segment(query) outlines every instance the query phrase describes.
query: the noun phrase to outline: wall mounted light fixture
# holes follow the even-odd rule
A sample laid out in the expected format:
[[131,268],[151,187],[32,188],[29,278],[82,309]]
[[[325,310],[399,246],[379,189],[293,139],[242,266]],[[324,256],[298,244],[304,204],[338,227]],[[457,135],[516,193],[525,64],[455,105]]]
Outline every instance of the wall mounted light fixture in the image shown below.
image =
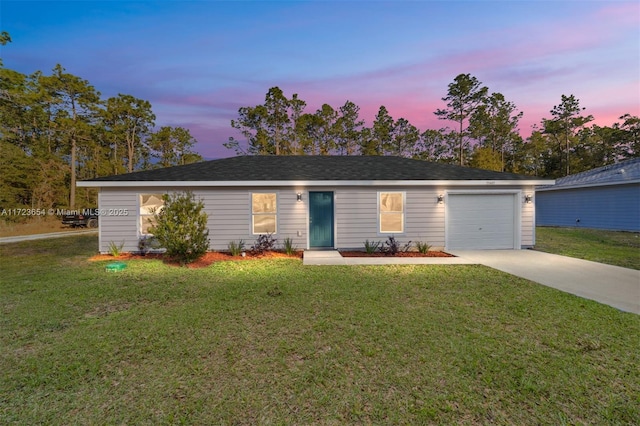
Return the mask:
[[532,201],[532,196],[530,194],[526,194],[524,198],[525,203],[530,204]]
[[297,195],[297,201],[300,202],[302,201],[302,193],[298,192]]
[[437,203],[439,204],[443,204],[444,202],[444,195],[440,194],[439,194],[437,198]]

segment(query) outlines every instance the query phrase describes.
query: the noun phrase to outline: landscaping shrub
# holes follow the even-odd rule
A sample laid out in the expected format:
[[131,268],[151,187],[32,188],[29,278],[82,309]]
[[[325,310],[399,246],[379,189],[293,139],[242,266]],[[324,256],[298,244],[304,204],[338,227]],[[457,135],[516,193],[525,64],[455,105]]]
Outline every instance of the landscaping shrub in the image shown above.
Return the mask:
[[251,248],[252,253],[257,254],[263,254],[268,251],[273,251],[276,246],[277,239],[273,238],[272,234],[261,234],[257,239],[255,243]]
[[232,241],[228,243],[228,250],[232,256],[239,256],[245,249],[245,244],[243,240],[242,239],[238,242]]
[[379,241],[370,241],[367,239],[364,244],[366,254],[372,254],[380,248],[381,242]]
[[117,257],[121,255],[125,243],[123,241],[119,244],[114,243],[116,242],[110,241],[108,250],[111,255],[115,257]]
[[415,247],[416,246],[418,252],[422,254],[426,254],[432,247],[433,246],[429,244],[426,242],[421,242],[419,241],[415,243]]
[[192,192],[187,192],[163,195],[164,208],[155,214],[156,225],[149,229],[161,246],[165,248],[167,254],[179,261],[181,265],[193,262],[205,254],[209,246],[209,231],[207,227],[207,215],[204,211],[204,204],[202,200],[196,201]]
[[389,236],[387,240],[380,246],[379,250],[383,253],[391,255],[394,255],[401,252],[407,252],[411,248],[412,242],[410,241],[403,245],[396,240],[394,236]]
[[288,255],[292,255],[296,252],[296,247],[293,243],[293,242],[292,238],[288,237],[286,239],[285,237],[283,244],[283,248],[284,252]]

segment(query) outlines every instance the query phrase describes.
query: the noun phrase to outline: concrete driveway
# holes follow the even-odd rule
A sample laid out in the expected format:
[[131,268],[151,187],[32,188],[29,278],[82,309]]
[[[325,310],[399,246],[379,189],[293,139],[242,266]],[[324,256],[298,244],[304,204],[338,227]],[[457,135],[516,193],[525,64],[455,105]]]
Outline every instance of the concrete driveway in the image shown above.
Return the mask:
[[624,311],[640,314],[640,271],[583,260],[531,250],[475,250],[473,251],[452,251],[451,253],[472,263],[480,264],[554,288],[582,297],[600,302]]
[[16,242],[36,240],[43,239],[64,237],[76,235],[98,233],[98,229],[90,229],[86,230],[78,230],[57,232],[42,234],[25,235],[21,236],[5,237],[0,237],[0,244],[5,243],[12,243]]
[[457,257],[443,258],[391,258],[387,257],[365,258],[344,258],[335,250],[327,251],[304,251],[304,265],[372,265],[397,264],[480,264],[566,292],[589,299],[629,312],[640,314],[640,271],[531,250],[495,250],[449,251]]

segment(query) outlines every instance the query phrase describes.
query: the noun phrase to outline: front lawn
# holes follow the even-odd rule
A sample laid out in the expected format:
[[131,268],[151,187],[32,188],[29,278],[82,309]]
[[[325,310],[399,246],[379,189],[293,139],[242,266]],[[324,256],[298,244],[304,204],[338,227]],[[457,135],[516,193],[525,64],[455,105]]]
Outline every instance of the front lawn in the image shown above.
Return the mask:
[[123,272],[105,273],[106,262],[87,262],[97,247],[96,236],[82,236],[0,246],[0,424],[489,424],[640,424],[639,317],[481,266],[444,265],[406,266],[303,266],[299,260],[281,259],[218,263],[196,270],[165,265],[159,260],[131,260]]
[[603,263],[640,270],[640,233],[574,228],[542,227],[536,227],[536,249],[541,251]]

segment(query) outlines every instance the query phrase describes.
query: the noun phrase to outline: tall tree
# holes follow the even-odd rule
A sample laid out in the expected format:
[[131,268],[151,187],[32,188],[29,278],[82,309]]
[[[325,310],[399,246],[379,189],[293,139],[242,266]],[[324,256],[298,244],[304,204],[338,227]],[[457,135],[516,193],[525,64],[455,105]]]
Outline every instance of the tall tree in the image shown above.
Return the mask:
[[240,142],[232,137],[230,137],[228,142],[223,145],[229,149],[234,149],[237,154],[262,155],[275,154],[275,149],[268,137],[268,133],[266,121],[267,111],[265,105],[259,105],[254,107],[241,107],[238,111],[238,118],[231,121],[231,126],[239,131],[247,139],[248,145],[246,149],[241,146]]
[[458,125],[457,131],[459,164],[464,166],[465,160],[465,150],[468,144],[467,139],[468,133],[466,132],[465,123],[469,118],[484,101],[487,95],[488,88],[483,86],[479,80],[469,74],[460,74],[448,86],[448,94],[441,99],[446,102],[447,108],[435,110],[435,114],[440,119],[455,121]]
[[364,120],[359,119],[359,107],[351,101],[347,101],[343,106],[339,108],[339,116],[335,124],[336,144],[340,153],[346,155],[353,155],[357,153],[358,145],[358,136],[364,123]]
[[[469,122],[469,134],[480,143],[480,148],[489,148],[492,153],[497,154],[491,156],[499,158],[500,167],[495,169],[495,163],[491,163],[492,170],[505,171],[506,158],[506,154],[512,151],[515,141],[520,137],[518,133],[518,123],[524,113],[518,111],[514,103],[505,100],[504,96],[500,93],[492,93],[474,112],[471,116]],[[487,154],[485,153],[480,156],[487,159]]]
[[291,99],[288,101],[290,112],[290,118],[291,124],[288,130],[287,138],[290,142],[290,153],[300,155],[305,152],[305,147],[302,141],[304,136],[300,129],[304,128],[299,124],[302,116],[304,115],[304,110],[306,107],[306,102],[298,97],[298,94],[293,94]]
[[287,154],[290,153],[290,144],[288,139],[286,139],[287,134],[287,130],[291,121],[288,114],[289,108],[289,101],[284,95],[282,90],[278,87],[271,87],[266,95],[265,100],[266,117],[265,121],[268,131],[268,136],[272,141],[274,147],[275,155]]
[[[152,111],[151,105],[149,101],[136,98],[130,95],[118,94],[118,96],[109,98],[106,103],[106,108],[103,113],[103,118],[110,134],[115,171],[118,174],[121,170],[118,164],[118,159],[126,158],[126,166],[128,173],[133,172],[148,155],[148,149],[146,142],[156,118]],[[120,141],[125,141],[125,152],[120,152]]]
[[316,142],[317,146],[317,153],[321,155],[330,155],[336,147],[336,122],[338,118],[338,114],[329,104],[324,104],[316,111],[315,116],[317,117],[316,122],[318,124],[317,133],[317,138]]
[[617,141],[615,148],[617,156],[623,159],[632,158],[640,156],[640,117],[631,115],[627,113],[618,118],[624,122],[614,124],[614,128],[620,130],[617,134]]
[[414,158],[430,161],[450,164],[454,164],[457,159],[456,149],[457,139],[457,135],[445,128],[437,130],[429,129],[425,131],[420,135],[420,139],[416,146],[417,148],[414,154]]
[[50,77],[41,77],[41,83],[56,101],[55,116],[54,120],[57,128],[58,137],[66,143],[70,158],[70,171],[69,204],[70,208],[75,208],[76,179],[77,163],[77,144],[89,141],[90,126],[95,120],[100,104],[100,95],[89,82],[66,72],[64,68],[58,64]]
[[593,120],[593,115],[583,116],[579,113],[586,108],[580,106],[579,101],[574,95],[566,96],[563,94],[561,97],[561,103],[553,107],[550,111],[554,119],[543,119],[543,124],[544,132],[554,138],[558,144],[560,153],[564,150],[565,176],[570,175],[570,159],[571,145],[576,139],[576,133],[587,123]]
[[394,123],[394,119],[389,113],[385,106],[380,106],[380,107],[372,125],[371,138],[369,145],[367,147],[367,151],[368,155],[383,155],[385,148],[391,144],[393,135]]
[[163,126],[156,132],[151,135],[149,142],[149,146],[151,150],[151,155],[159,160],[157,165],[161,167],[165,167],[188,164],[201,161],[202,157],[191,149],[197,141],[193,137],[187,129],[180,127]]
[[[264,104],[253,107],[241,107],[238,111],[238,118],[231,121],[231,126],[241,132],[248,142],[247,149],[242,148],[239,141],[231,138],[224,146],[237,152],[258,155],[288,155],[297,151],[296,121],[301,117],[306,104],[295,94],[290,102],[279,87],[272,87],[267,91]],[[289,114],[290,110],[294,118],[293,123]]]
[[407,120],[403,118],[399,118],[394,124],[391,142],[386,146],[385,153],[391,155],[411,158],[418,149],[417,144],[420,138],[420,131]]
[[[1,31],[3,32],[0,32],[0,46],[3,46],[12,41],[10,36],[8,32],[5,31]],[[1,56],[0,58],[0,67],[4,66],[3,65],[3,62]]]

